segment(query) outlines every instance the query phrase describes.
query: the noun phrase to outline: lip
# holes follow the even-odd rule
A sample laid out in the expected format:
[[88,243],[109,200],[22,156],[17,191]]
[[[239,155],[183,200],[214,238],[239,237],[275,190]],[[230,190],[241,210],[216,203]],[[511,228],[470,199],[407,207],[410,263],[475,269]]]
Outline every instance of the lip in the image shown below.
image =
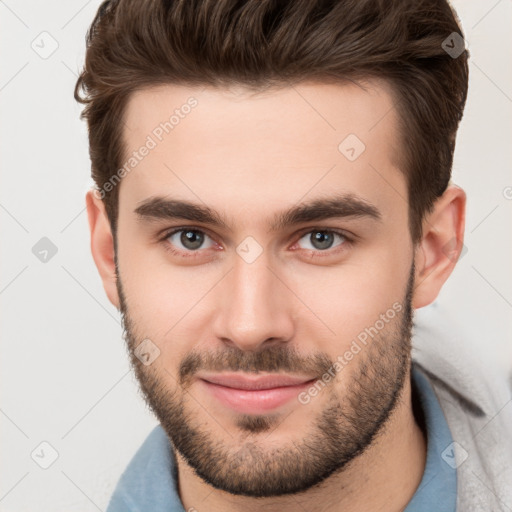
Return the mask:
[[238,373],[219,373],[215,374],[205,374],[198,376],[200,384],[215,398],[224,405],[238,412],[248,414],[262,414],[274,410],[297,397],[300,392],[311,384],[315,379],[308,376],[294,376],[278,374],[254,375],[246,375]]

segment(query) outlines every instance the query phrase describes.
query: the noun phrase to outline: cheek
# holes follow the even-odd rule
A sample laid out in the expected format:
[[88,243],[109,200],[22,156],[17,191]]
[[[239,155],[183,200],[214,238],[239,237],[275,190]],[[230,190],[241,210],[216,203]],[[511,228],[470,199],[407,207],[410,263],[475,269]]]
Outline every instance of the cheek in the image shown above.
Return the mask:
[[145,339],[149,339],[159,349],[159,355],[152,366],[171,385],[175,382],[178,365],[192,348],[205,337],[205,326],[210,320],[204,316],[208,303],[205,299],[208,292],[219,278],[196,269],[183,270],[167,264],[157,263],[148,264],[148,259],[141,256],[144,251],[140,250],[120,260],[120,272],[130,317],[133,322],[133,333],[136,345]]
[[[394,324],[393,319],[397,308],[403,309],[403,304],[411,262],[407,250],[381,246],[382,248],[372,248],[340,265],[327,268],[313,267],[288,275],[289,286],[304,303],[306,307],[298,318],[298,329],[317,342],[324,338],[323,346],[312,346],[311,349],[323,350],[335,357],[346,350],[354,339],[367,328],[374,326],[381,316],[389,312],[384,333]],[[290,296],[293,301],[298,300]]]
[[177,323],[194,304],[198,302],[211,286],[207,271],[199,266],[193,267],[180,267],[170,264],[163,248],[155,243],[133,241],[140,239],[141,235],[126,227],[119,225],[119,238],[120,242],[118,250],[119,268],[125,294],[131,315],[137,318],[139,323],[153,326],[151,331],[167,330]]
[[168,270],[166,273],[153,272],[147,275],[143,273],[126,279],[127,283],[123,283],[128,300],[130,314],[136,323],[138,332],[142,335],[177,350],[179,346],[179,338],[196,339],[195,332],[201,322],[197,321],[203,310],[202,299],[211,287],[208,281],[202,280],[179,279],[179,274]]

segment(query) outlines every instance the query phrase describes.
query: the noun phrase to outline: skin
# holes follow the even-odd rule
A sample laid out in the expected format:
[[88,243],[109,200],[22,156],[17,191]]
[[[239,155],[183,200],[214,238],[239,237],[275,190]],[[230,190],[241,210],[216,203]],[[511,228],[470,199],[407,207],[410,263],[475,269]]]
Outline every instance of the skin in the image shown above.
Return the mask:
[[[334,381],[305,406],[295,399],[281,407],[272,420],[272,428],[256,433],[241,428],[240,416],[212,398],[192,375],[185,389],[179,379],[180,364],[191,354],[234,350],[250,358],[267,349],[294,350],[305,360],[320,353],[334,361],[366,327],[371,326],[397,301],[403,304],[410,270],[414,269],[411,305],[415,310],[431,303],[452,271],[462,248],[465,217],[465,192],[451,184],[424,220],[422,241],[413,246],[408,226],[407,186],[403,173],[397,168],[399,145],[396,112],[387,84],[375,80],[366,82],[364,89],[354,84],[307,83],[256,94],[242,88],[216,89],[165,85],[136,92],[126,110],[124,135],[128,154],[140,147],[156,127],[193,95],[199,103],[120,183],[117,255],[103,202],[90,190],[86,198],[91,236],[91,250],[109,300],[127,316],[129,344],[148,338],[160,349],[160,355],[148,368],[132,358],[140,381],[149,376],[159,386],[161,395],[179,397],[195,425],[219,441],[230,454],[256,446],[262,455],[273,455],[277,449],[293,448],[315,432],[314,422],[335,401],[344,406],[363,364],[377,344],[409,342],[396,336],[402,315],[397,315],[363,351],[338,372]],[[306,510],[403,510],[422,479],[426,454],[425,438],[413,415],[409,365],[404,363],[405,378],[392,412],[371,443],[340,470],[301,493],[261,498],[233,494],[211,486],[197,475],[182,455],[177,453],[180,497],[186,510],[298,510],[299,504]],[[332,195],[334,191],[358,196],[382,212],[379,222],[366,217],[332,218],[269,231],[270,220],[276,213],[303,202]],[[142,221],[133,211],[149,198],[159,195],[207,205],[226,217],[226,229],[197,222],[157,219]],[[209,235],[194,259],[176,236],[161,240],[166,231],[183,226],[196,228]],[[318,228],[340,230],[356,236],[353,244],[336,237],[333,247],[322,252],[311,245],[309,234]],[[349,133],[356,134],[367,147],[353,163],[340,153],[337,146]],[[263,250],[256,260],[248,264],[235,250],[250,235]],[[376,386],[382,381],[378,358],[374,358],[370,375]],[[446,246],[455,239],[459,241],[447,257]],[[169,245],[181,253],[172,255]]]

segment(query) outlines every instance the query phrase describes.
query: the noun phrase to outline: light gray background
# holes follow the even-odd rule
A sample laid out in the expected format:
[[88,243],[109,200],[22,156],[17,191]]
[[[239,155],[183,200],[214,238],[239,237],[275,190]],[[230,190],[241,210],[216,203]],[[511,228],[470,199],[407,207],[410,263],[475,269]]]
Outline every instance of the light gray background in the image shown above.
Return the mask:
[[[1,398],[0,421],[2,448],[0,483],[0,511],[103,511],[120,473],[156,422],[146,409],[129,368],[117,311],[107,300],[91,256],[84,195],[90,185],[86,125],[79,120],[80,109],[72,95],[78,69],[83,63],[86,32],[100,1],[0,1],[0,33],[2,52],[0,72],[2,186],[0,192],[1,252],[0,296],[1,318]],[[512,366],[512,271],[512,177],[511,173],[512,83],[511,1],[457,0],[454,5],[460,15],[471,55],[469,99],[457,142],[453,178],[468,194],[466,237],[467,250],[436,302],[454,323],[436,343],[457,343],[462,351],[474,353],[493,377],[509,371]],[[42,237],[48,237],[59,251],[44,264],[31,251]],[[46,470],[35,463],[51,462],[51,449],[39,444],[45,440],[59,453],[56,461]],[[56,43],[59,47],[45,59],[35,52],[49,52]],[[419,323],[424,313],[421,309],[416,316]]]

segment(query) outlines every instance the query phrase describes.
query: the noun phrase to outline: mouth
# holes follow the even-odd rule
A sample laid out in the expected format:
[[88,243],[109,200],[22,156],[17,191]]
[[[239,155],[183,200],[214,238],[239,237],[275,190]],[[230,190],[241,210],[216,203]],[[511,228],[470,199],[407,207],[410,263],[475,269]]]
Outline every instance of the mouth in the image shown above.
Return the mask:
[[237,373],[218,373],[216,374],[205,374],[198,376],[199,382],[212,397],[222,405],[240,413],[251,414],[264,414],[277,409],[297,397],[299,393],[312,384],[317,379],[306,376],[295,376],[278,374],[252,375]]

